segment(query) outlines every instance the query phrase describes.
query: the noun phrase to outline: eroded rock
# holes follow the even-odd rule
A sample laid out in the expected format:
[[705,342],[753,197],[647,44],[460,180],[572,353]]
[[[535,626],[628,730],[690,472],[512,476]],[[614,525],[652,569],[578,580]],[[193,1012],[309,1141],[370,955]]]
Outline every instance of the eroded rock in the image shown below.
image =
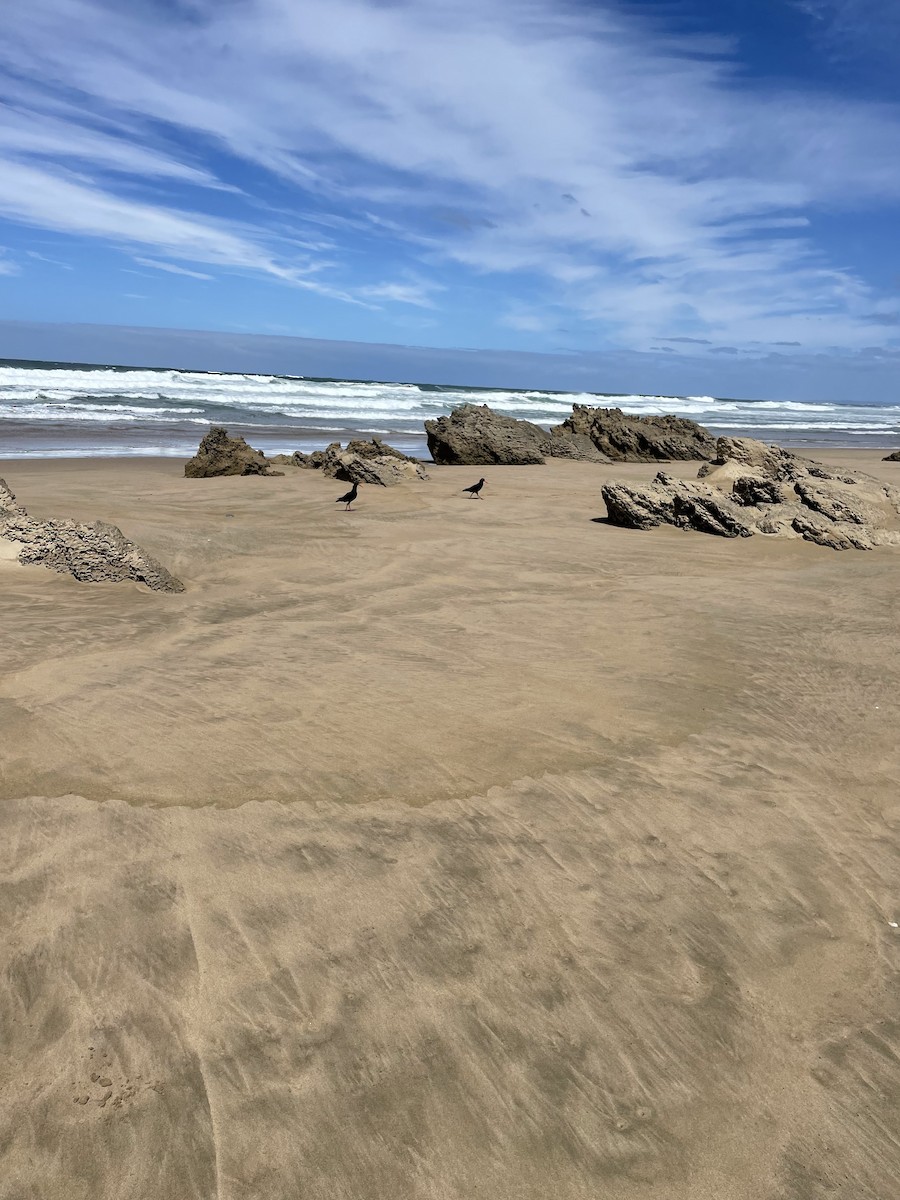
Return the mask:
[[198,478],[257,475],[271,476],[284,474],[273,470],[265,455],[260,451],[253,448],[241,437],[230,437],[225,427],[212,427],[201,441],[196,455],[185,464],[184,473],[186,478]]
[[332,443],[324,450],[305,454],[299,450],[290,455],[283,454],[272,457],[271,462],[305,469],[319,469],[327,476],[348,482],[361,482],[383,486],[392,486],[406,481],[428,479],[428,474],[418,460],[405,454],[377,438],[370,440],[351,440],[344,449],[339,441]]
[[526,465],[543,463],[547,454],[548,433],[537,425],[493,411],[486,405],[464,404],[449,414],[425,422],[428,448],[435,462],[444,465]]
[[586,461],[609,462],[608,458],[599,452],[590,437],[564,423],[547,430],[529,421],[517,419],[491,409],[486,405],[465,404],[453,410],[451,414],[425,422],[429,450],[435,462],[442,465],[528,465],[543,464],[548,456]]
[[834,549],[871,549],[877,546],[900,544],[900,491],[861,472],[833,470],[783,449],[750,439],[719,438],[715,460],[701,467],[699,481],[676,480],[662,472],[647,486],[610,482],[602,490],[611,523],[642,530],[663,524],[730,537],[754,535],[801,538]]
[[719,490],[705,484],[675,479],[660,471],[650,484],[638,487],[621,483],[609,483],[601,489],[610,521],[617,525],[644,530],[666,524],[685,529],[694,529],[727,537],[749,536],[755,531],[751,521],[743,510]]
[[123,534],[116,526],[100,521],[90,524],[58,519],[39,520],[28,515],[4,481],[0,479],[0,538],[21,546],[17,561],[23,564],[41,565],[84,582],[115,582],[130,580],[142,583],[152,590],[175,593],[184,591],[184,585],[163,566]]
[[716,442],[712,434],[697,422],[674,416],[640,416],[627,414],[618,408],[596,407],[575,405],[571,416],[560,427],[589,438],[594,447],[610,461],[656,462],[682,460],[710,460],[716,455]]
[[358,482],[389,487],[402,483],[428,479],[428,474],[419,462],[388,446],[376,443],[360,442],[351,441],[346,449],[342,449],[340,443],[333,443],[324,453],[322,468],[324,474],[346,482]]

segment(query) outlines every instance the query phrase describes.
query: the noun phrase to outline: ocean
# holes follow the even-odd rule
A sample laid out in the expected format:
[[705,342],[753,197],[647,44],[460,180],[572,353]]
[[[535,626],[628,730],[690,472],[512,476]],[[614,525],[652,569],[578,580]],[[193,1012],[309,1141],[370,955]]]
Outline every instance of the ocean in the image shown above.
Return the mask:
[[332,441],[377,436],[409,453],[427,456],[423,423],[465,402],[484,403],[501,412],[546,426],[563,421],[575,403],[616,406],[641,415],[670,413],[694,419],[718,434],[747,435],[793,447],[826,446],[894,449],[900,442],[900,403],[804,403],[771,399],[741,400],[708,396],[629,395],[460,387],[422,383],[392,383],[275,375],[232,374],[0,360],[0,458],[156,455],[189,457],[210,424],[221,424],[267,453],[319,449]]

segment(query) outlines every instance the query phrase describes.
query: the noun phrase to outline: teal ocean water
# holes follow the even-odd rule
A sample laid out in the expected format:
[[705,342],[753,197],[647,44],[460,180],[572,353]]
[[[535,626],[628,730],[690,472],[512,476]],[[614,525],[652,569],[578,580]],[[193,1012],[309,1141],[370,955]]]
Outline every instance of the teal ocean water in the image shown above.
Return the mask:
[[717,433],[754,436],[796,447],[824,445],[894,449],[900,442],[900,404],[801,403],[774,399],[742,400],[708,396],[663,396],[467,388],[421,383],[394,383],[272,375],[246,375],[0,360],[0,457],[123,455],[190,455],[210,424],[221,424],[267,452],[315,449],[334,440],[378,436],[412,453],[425,454],[423,422],[466,402],[485,403],[497,410],[547,426],[565,419],[574,404],[615,405],[637,414],[672,413],[697,420]]

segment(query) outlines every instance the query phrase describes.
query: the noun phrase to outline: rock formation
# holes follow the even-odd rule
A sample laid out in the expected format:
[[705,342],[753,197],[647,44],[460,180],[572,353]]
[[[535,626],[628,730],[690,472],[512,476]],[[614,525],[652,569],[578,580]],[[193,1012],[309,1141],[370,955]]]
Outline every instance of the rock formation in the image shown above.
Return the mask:
[[419,462],[380,442],[369,442],[351,441],[346,449],[342,449],[340,443],[334,443],[325,450],[322,470],[326,475],[351,483],[359,482],[383,486],[394,486],[402,482],[428,479],[428,474]]
[[212,427],[202,440],[195,456],[185,464],[184,473],[186,478],[202,478],[224,476],[266,475],[270,476],[284,474],[273,470],[263,453],[250,447],[242,437],[230,437],[224,427]]
[[37,564],[86,582],[135,580],[156,591],[183,592],[184,585],[137,545],[125,537],[117,527],[103,522],[84,524],[68,520],[39,520],[28,515],[4,481],[0,479],[0,538],[22,546],[17,559],[21,564]]
[[885,456],[882,461],[891,462],[900,461],[900,449]]
[[319,469],[327,476],[348,482],[361,482],[383,486],[393,486],[408,480],[423,480],[429,477],[417,459],[406,455],[375,437],[371,441],[351,440],[345,450],[339,442],[332,443],[323,451],[315,451],[310,454],[297,451],[290,455],[282,454],[273,457],[270,462],[307,469]]
[[648,486],[611,482],[601,489],[611,523],[643,530],[666,524],[729,537],[760,535],[800,538],[835,549],[870,549],[880,545],[900,545],[900,490],[860,472],[835,472],[818,463],[751,439],[719,438],[715,462],[703,465],[698,482],[675,479],[661,471]]
[[324,463],[326,452],[318,450],[307,454],[299,450],[289,454],[282,453],[271,456],[269,462],[273,465],[285,465],[297,467],[303,469],[321,469]]
[[425,422],[428,447],[435,462],[444,465],[520,465],[543,464],[547,457],[562,457],[601,462],[609,461],[580,430],[570,429],[564,424],[548,431],[532,423],[493,411],[486,405],[465,404],[453,410],[451,414]]
[[690,420],[673,416],[641,416],[626,414],[620,408],[592,407],[575,404],[572,415],[559,428],[588,438],[592,444],[607,460],[645,462],[681,460],[708,460],[716,456],[715,438],[702,426]]

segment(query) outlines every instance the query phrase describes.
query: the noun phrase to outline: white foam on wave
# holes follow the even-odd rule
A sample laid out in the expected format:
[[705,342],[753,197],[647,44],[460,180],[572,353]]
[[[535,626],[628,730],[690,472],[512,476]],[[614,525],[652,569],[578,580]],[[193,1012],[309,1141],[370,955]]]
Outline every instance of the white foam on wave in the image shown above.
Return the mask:
[[500,412],[549,427],[570,415],[573,404],[605,405],[641,415],[671,414],[689,417],[722,432],[772,432],[894,436],[900,429],[900,406],[840,405],[832,403],[767,400],[751,402],[698,395],[676,397],[645,394],[557,393],[538,390],[429,388],[407,383],[372,383],[279,376],[141,369],[0,367],[0,434],[5,422],[73,430],[86,425],[159,426],[159,438],[177,439],[177,429],[216,423],[257,428],[305,429],[325,434],[341,430],[371,435],[375,432],[423,436],[423,422],[465,403],[486,404]]

